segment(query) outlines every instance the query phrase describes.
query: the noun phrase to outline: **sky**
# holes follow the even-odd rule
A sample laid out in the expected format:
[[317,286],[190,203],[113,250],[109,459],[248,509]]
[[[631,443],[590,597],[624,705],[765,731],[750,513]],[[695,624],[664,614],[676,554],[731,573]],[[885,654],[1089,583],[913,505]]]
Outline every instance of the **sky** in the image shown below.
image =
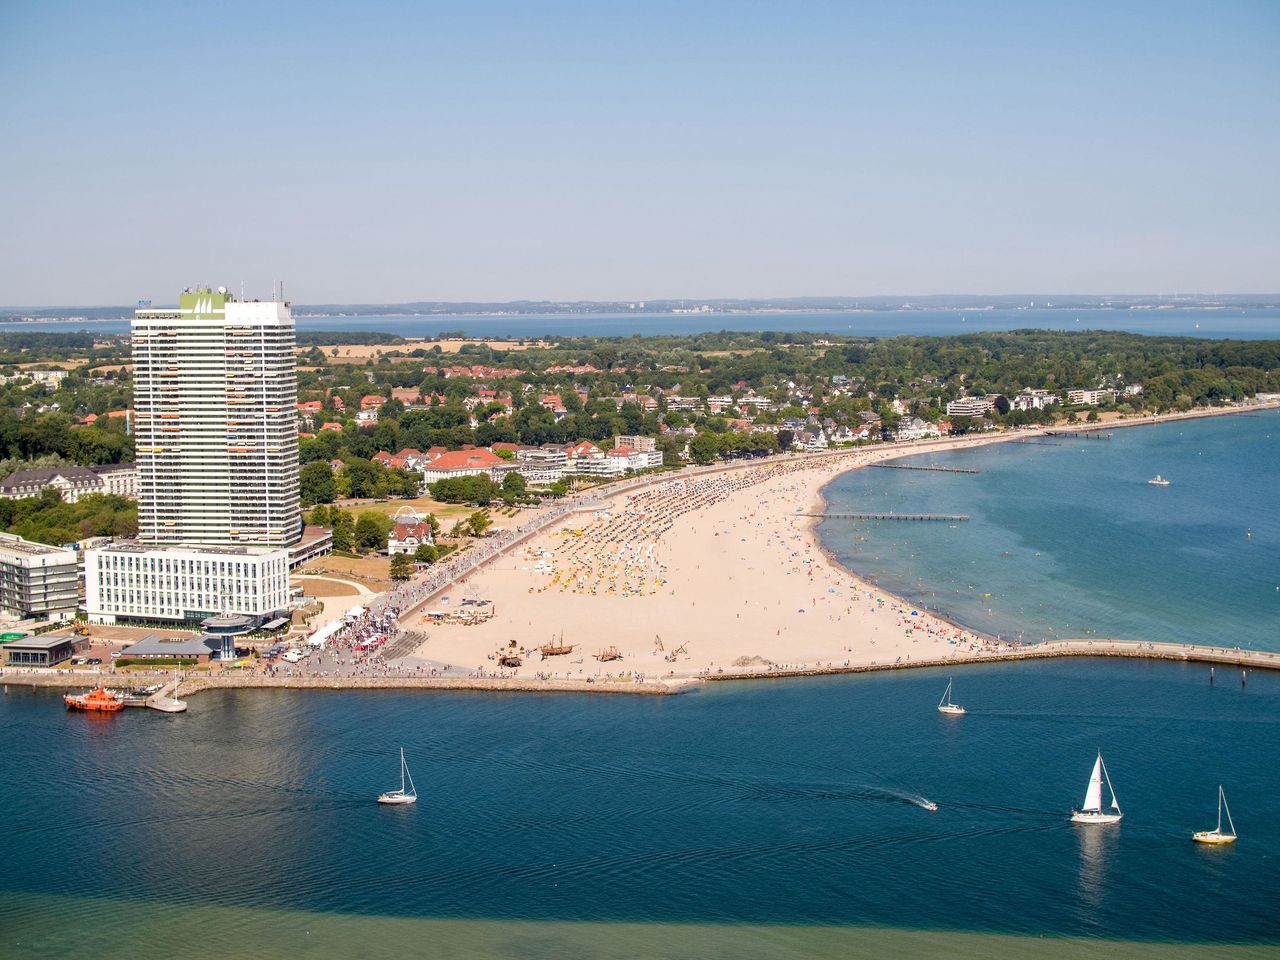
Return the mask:
[[182,287],[203,282],[266,296],[277,278],[295,303],[760,297],[956,293],[1242,293],[1280,290],[1280,1],[1188,2],[847,2],[729,0],[542,2],[222,2],[214,4],[0,0],[0,305],[171,304]]

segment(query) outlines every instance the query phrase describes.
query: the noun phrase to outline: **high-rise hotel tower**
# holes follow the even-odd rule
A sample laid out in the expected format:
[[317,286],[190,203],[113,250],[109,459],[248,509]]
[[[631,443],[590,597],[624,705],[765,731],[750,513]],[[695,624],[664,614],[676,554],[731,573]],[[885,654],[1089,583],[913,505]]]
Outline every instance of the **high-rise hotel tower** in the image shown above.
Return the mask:
[[138,309],[132,325],[135,443],[138,476],[139,538],[146,543],[234,544],[279,547],[295,543],[303,532],[299,506],[294,323],[287,302],[236,301],[222,288],[184,290],[177,309]]
[[243,631],[288,611],[290,548],[304,533],[299,507],[294,324],[287,302],[236,301],[224,288],[184,290],[177,309],[138,309],[132,327],[134,371],[134,432],[138,480],[139,540],[88,550],[85,556],[85,608],[92,622],[113,623],[119,620],[177,623]]

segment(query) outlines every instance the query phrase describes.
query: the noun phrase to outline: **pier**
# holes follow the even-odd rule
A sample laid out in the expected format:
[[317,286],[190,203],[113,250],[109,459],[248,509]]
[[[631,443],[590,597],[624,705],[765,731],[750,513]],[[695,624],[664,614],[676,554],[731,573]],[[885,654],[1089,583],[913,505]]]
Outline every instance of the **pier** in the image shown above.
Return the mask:
[[884,462],[868,463],[867,466],[882,469],[891,469],[964,474],[978,474],[982,471],[975,468],[936,466],[912,465]]
[[879,513],[837,512],[805,513],[800,515],[832,519],[867,520],[916,521],[925,522],[967,522],[970,518],[966,515],[956,515],[913,513],[897,513],[893,512]]
[[1104,432],[1097,430],[1083,430],[1079,431],[1046,431],[1045,436],[1050,437],[1054,437],[1111,440],[1113,435],[1109,432]]

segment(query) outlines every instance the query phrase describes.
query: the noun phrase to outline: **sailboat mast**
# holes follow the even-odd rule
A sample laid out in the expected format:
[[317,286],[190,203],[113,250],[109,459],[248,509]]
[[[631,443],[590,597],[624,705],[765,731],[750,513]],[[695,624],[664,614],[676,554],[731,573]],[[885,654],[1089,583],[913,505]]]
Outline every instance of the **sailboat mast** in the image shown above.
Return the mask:
[[405,787],[405,772],[406,766],[403,748],[400,749],[401,757],[401,775],[402,779],[401,792],[403,795]]

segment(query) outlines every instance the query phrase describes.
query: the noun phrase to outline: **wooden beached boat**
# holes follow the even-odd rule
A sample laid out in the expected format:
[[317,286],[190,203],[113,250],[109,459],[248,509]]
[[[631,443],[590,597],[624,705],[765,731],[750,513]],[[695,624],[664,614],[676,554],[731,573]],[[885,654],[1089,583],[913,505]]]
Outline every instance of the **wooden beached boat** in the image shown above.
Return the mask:
[[539,648],[542,657],[557,656],[570,654],[574,650],[575,644],[565,644],[562,632],[558,643],[554,641],[546,644]]
[[616,646],[609,646],[594,656],[598,661],[603,662],[618,660],[622,660],[622,655]]

